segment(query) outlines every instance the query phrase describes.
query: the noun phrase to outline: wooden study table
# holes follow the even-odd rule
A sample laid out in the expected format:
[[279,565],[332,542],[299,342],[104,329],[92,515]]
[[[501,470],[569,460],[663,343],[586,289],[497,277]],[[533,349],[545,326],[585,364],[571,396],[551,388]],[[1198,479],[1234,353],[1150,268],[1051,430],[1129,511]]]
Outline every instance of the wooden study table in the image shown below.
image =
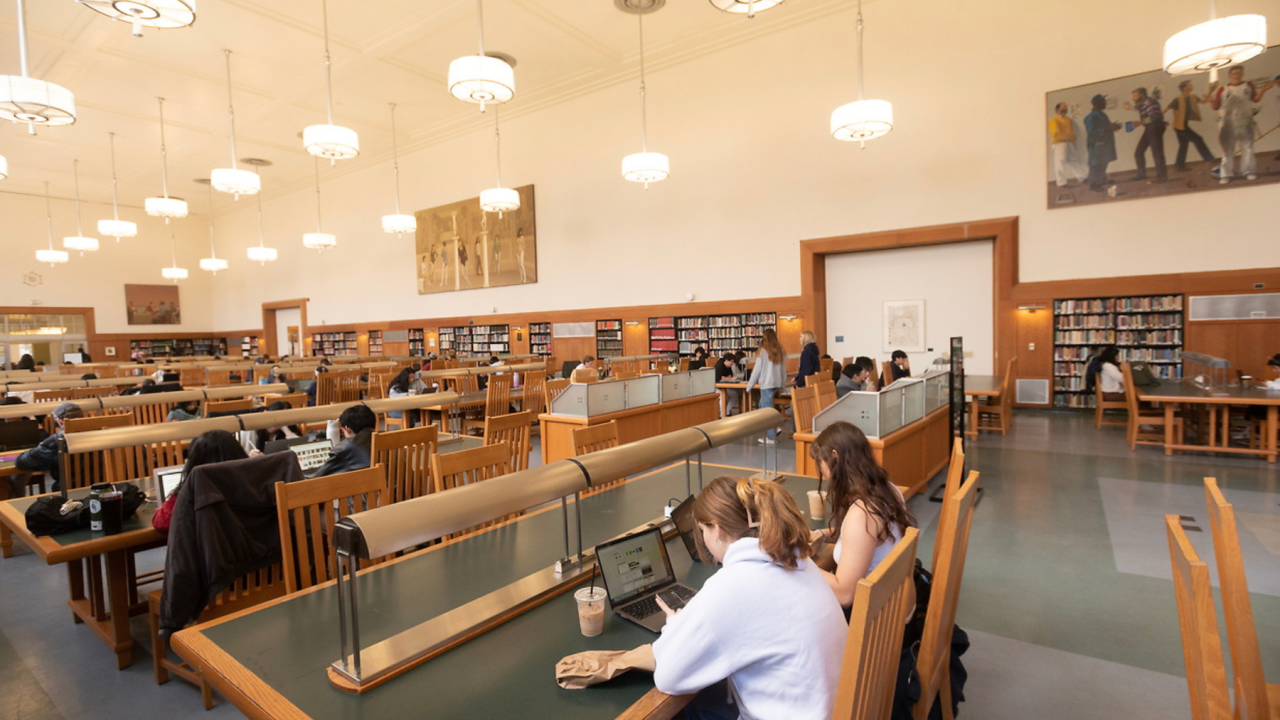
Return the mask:
[[[887,471],[891,482],[903,489],[904,497],[908,498],[923,491],[932,477],[950,461],[949,424],[949,408],[943,405],[919,419],[881,437],[867,439],[877,463]],[[794,433],[797,473],[817,478],[818,472],[815,462],[808,453],[819,432]]]
[[968,426],[965,434],[976,438],[978,434],[978,397],[998,397],[1001,393],[1004,377],[994,375],[965,375],[964,380],[966,397],[970,402]]
[[[245,715],[255,720],[428,717],[449,718],[554,718],[561,720],[644,717],[655,701],[667,698],[653,690],[651,673],[634,671],[585,690],[563,690],[554,681],[554,664],[564,656],[585,650],[628,649],[654,641],[657,636],[607,612],[602,636],[582,637],[571,591],[558,596],[360,696],[331,687],[325,670],[339,655],[337,599],[332,582],[176,633],[171,645]],[[449,544],[436,546],[370,569],[359,576],[361,642],[366,647],[545,568],[564,553],[563,521],[557,506]],[[677,465],[636,477],[621,486],[583,499],[583,540],[589,547],[655,519],[670,496],[685,496],[685,470]],[[699,588],[713,569],[692,562],[679,538],[666,543],[675,573],[682,582]],[[817,488],[814,479],[789,476],[784,485],[807,511],[806,491]],[[747,475],[755,471],[707,464],[705,480],[722,474]]]
[[[7,451],[0,455],[0,501],[9,500],[9,477],[27,474],[30,472],[16,468],[15,459],[22,451]],[[7,558],[12,557],[12,534],[7,525],[0,523],[0,557]]]
[[722,418],[727,416],[728,389],[736,389],[740,391],[741,405],[740,412],[744,413],[752,411],[752,397],[751,393],[744,392],[747,386],[747,382],[720,382],[715,385],[719,395],[720,411]]
[[[1170,455],[1176,450],[1258,455],[1266,458],[1267,462],[1275,463],[1277,455],[1277,433],[1280,411],[1280,391],[1232,386],[1207,390],[1185,381],[1161,381],[1158,386],[1136,388],[1139,402],[1161,403],[1165,416],[1165,454]],[[1260,448],[1230,447],[1230,424],[1226,416],[1229,407],[1265,407],[1266,418],[1263,424],[1262,442]],[[1210,427],[1205,444],[1190,444],[1175,436],[1174,415],[1180,405],[1203,407],[1209,413]],[[1222,420],[1218,420],[1219,413],[1223,415]]]
[[542,459],[543,464],[574,457],[573,430],[617,420],[618,444],[625,444],[719,419],[719,393],[710,393],[594,416],[575,416],[547,413],[539,415]]

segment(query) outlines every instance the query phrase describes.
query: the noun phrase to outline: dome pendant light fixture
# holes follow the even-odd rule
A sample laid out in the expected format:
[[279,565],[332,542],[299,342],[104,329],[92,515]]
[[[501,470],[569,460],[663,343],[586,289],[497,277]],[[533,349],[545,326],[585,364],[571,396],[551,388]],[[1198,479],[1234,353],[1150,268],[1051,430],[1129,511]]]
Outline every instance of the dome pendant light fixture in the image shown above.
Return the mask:
[[322,232],[321,203],[318,159],[315,164],[317,211],[317,231],[313,233],[304,233],[303,238],[303,243],[305,247],[322,251],[336,245],[336,235]]
[[80,196],[78,180],[78,159],[73,161],[73,171],[75,186],[75,200],[77,227],[77,236],[63,237],[63,245],[65,249],[78,251],[82,257],[85,251],[91,252],[99,250],[99,241],[95,238],[83,236],[82,217],[80,206]]
[[1170,37],[1165,43],[1163,51],[1163,64],[1165,71],[1171,75],[1191,74],[1210,71],[1244,62],[1266,51],[1266,17],[1256,14],[1244,14],[1220,18],[1216,16],[1216,0],[1210,0],[1210,20],[1186,29]]
[[266,247],[264,244],[264,237],[262,215],[262,202],[261,193],[256,195],[257,201],[257,218],[259,238],[259,244],[256,246],[251,246],[247,248],[247,257],[252,261],[257,261],[264,267],[266,262],[271,262],[276,260],[278,256],[277,250],[272,247]]
[[196,17],[196,0],[76,0],[81,4],[108,17],[131,25],[133,36],[142,37],[143,28],[164,29],[174,29],[188,27],[194,24]]
[[53,243],[53,237],[49,182],[45,181],[47,231],[48,249],[37,249],[36,258],[38,262],[49,263],[51,267],[69,262],[69,252],[55,249]]
[[497,212],[500,219],[505,212],[511,212],[520,209],[520,198],[517,190],[503,187],[501,175],[500,133],[498,121],[498,114],[495,108],[494,118],[495,122],[495,150],[497,169],[497,186],[481,192],[479,200],[481,209],[486,212]]
[[109,133],[112,171],[113,211],[113,220],[99,220],[97,224],[98,232],[103,235],[115,237],[117,244],[123,237],[137,237],[137,225],[130,221],[119,220],[118,203],[118,193],[114,141],[115,133]]
[[28,134],[35,135],[35,125],[54,126],[69,125],[75,123],[76,117],[73,92],[58,85],[29,77],[29,73],[24,0],[17,0],[18,18],[18,40],[21,72],[21,76],[0,76],[0,118],[28,124]]
[[642,152],[628,155],[622,160],[622,173],[625,180],[642,183],[647,191],[650,182],[657,182],[669,178],[669,159],[665,154],[647,151],[647,113],[643,29],[643,14],[659,7],[655,6],[643,12],[633,11],[638,13],[640,49],[640,85],[642,140]]
[[211,187],[217,191],[233,194],[237,201],[242,194],[255,194],[260,192],[260,177],[254,172],[238,169],[237,159],[230,61],[231,50],[224,50],[226,62],[228,97],[228,111],[232,162],[230,168],[213,169],[211,176]]
[[326,78],[327,96],[328,124],[307,126],[303,132],[304,147],[311,155],[330,159],[332,165],[337,159],[348,159],[359,155],[358,134],[353,130],[345,127],[334,125],[330,52],[327,16],[327,0],[322,0],[322,9],[324,32],[324,57]]
[[865,150],[865,141],[883,136],[891,131],[894,124],[892,106],[888,101],[864,99],[863,21],[861,0],[858,2],[857,27],[858,71],[858,100],[840,107],[832,112],[830,123],[831,134],[835,139],[843,141],[858,141]]
[[177,266],[176,257],[176,239],[173,226],[170,226],[171,238],[172,266],[168,267],[162,268],[162,277],[171,280],[176,284],[179,279],[187,279],[189,275],[188,270]]
[[511,101],[515,93],[514,71],[512,65],[500,58],[487,55],[484,50],[484,33],[482,0],[477,0],[477,11],[479,50],[478,55],[460,57],[450,63],[448,75],[449,92],[457,99],[480,105],[480,112],[485,112],[487,105],[498,105]]
[[745,14],[748,19],[754,18],[755,13],[773,8],[781,4],[785,0],[710,0],[711,4],[718,9],[729,14]]
[[218,258],[216,254],[215,239],[215,233],[213,219],[213,207],[212,184],[210,181],[208,223],[210,246],[210,257],[206,258],[202,258],[199,262],[200,269],[211,272],[216,275],[218,271],[225,270],[230,266],[225,259]]
[[164,218],[166,223],[169,223],[171,218],[185,218],[188,214],[188,204],[182,199],[169,197],[167,189],[167,150],[165,140],[163,107],[166,100],[162,97],[157,98],[159,105],[160,131],[162,166],[162,197],[147,197],[144,202],[146,213],[150,215]]
[[391,124],[393,144],[393,164],[395,184],[395,214],[382,216],[382,228],[384,232],[397,234],[398,238],[402,237],[403,233],[415,233],[417,228],[416,218],[412,215],[401,214],[400,201],[400,185],[398,161],[398,145],[396,137],[395,104],[390,102],[391,116]]

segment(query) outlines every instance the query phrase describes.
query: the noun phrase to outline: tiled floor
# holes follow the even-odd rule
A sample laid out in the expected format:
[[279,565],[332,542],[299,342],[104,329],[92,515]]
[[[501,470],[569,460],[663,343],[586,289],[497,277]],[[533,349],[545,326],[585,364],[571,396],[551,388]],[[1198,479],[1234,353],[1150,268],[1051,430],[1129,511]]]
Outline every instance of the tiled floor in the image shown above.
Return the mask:
[[[1074,414],[1021,412],[1009,437],[985,436],[969,447],[969,466],[982,472],[983,495],[975,514],[958,620],[974,642],[964,660],[970,674],[962,714],[981,719],[1186,718],[1190,716],[1162,516],[1167,513],[1192,516],[1207,532],[1190,534],[1200,554],[1212,565],[1211,541],[1206,529],[1202,477],[1217,476],[1238,514],[1267,678],[1280,679],[1280,487],[1275,466],[1253,460],[1199,456],[1166,457],[1155,447],[1129,452],[1119,427],[1095,431],[1089,418]],[[145,656],[127,671],[116,671],[106,648],[85,626],[73,625],[64,603],[66,574],[26,552],[0,562],[0,703],[0,718],[238,718],[239,713],[222,699],[211,714],[201,710],[197,689],[179,680],[157,688]],[[757,468],[765,462],[765,447],[750,441],[706,453],[704,461]],[[920,554],[928,557],[939,505],[920,497],[911,503],[923,530]],[[783,440],[777,447],[780,470],[794,470],[794,449]],[[145,564],[162,564],[162,550],[143,555]],[[134,622],[134,637],[146,640],[145,619]]]

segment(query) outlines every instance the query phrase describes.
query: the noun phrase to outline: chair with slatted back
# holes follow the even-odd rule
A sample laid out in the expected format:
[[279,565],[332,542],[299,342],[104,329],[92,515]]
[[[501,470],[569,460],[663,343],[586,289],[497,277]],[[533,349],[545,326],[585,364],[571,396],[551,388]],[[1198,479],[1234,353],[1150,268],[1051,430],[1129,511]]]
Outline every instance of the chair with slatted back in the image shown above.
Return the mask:
[[952,638],[979,477],[978,472],[970,472],[967,479],[957,492],[945,499],[934,545],[934,576],[920,644],[917,653],[917,669],[921,691],[920,699],[914,707],[914,717],[918,720],[926,720],[935,701],[940,702],[943,720],[953,720],[954,714],[950,669]]
[[253,400],[250,398],[242,398],[240,399],[218,401],[210,401],[205,404],[205,410],[206,416],[211,416],[217,413],[244,412],[253,409]]
[[418,497],[432,492],[431,458],[438,452],[438,425],[427,425],[421,427],[373,434],[371,449],[372,463],[385,467],[389,497],[388,504]]
[[464,430],[469,431],[479,429],[483,434],[487,418],[509,414],[511,406],[511,391],[514,379],[514,375],[507,373],[489,375],[486,391],[486,398],[482,416],[463,419]]
[[206,370],[205,382],[207,386],[223,386],[232,384],[232,372],[229,370]]
[[105,416],[70,418],[66,419],[64,427],[66,433],[87,432],[120,427],[127,427],[135,425],[133,415],[103,415]]
[[338,374],[335,372],[325,372],[317,375],[315,381],[317,385],[316,392],[316,406],[321,406],[333,404],[338,402]]
[[361,372],[357,370],[355,371],[347,371],[335,373],[337,382],[336,398],[335,402],[340,403],[360,402],[362,390],[360,378]]
[[685,357],[679,359],[677,368],[677,372],[683,372],[688,371],[691,360],[690,358]]
[[829,358],[820,358],[820,367],[819,374],[823,377],[829,378],[832,376],[834,364],[834,359],[827,357]]
[[381,399],[389,397],[388,385],[395,375],[389,372],[371,372],[368,377],[368,382],[365,395],[365,399],[370,400]]
[[999,395],[990,397],[975,397],[970,404],[970,428],[966,433],[972,436],[977,436],[981,430],[999,430],[1003,437],[1012,425],[1013,387],[1015,382],[1017,357],[1013,357],[1007,364],[1005,374],[1001,379]]
[[390,503],[383,466],[377,465],[370,468],[294,482],[275,484],[286,591],[292,593],[332,580],[336,571],[336,551],[328,539],[332,536],[337,520],[350,514],[380,507]]
[[176,407],[176,403],[172,402],[161,402],[149,404],[141,404],[133,407],[133,413],[135,421],[135,425],[147,425],[164,423],[169,413]]
[[1233,506],[1227,502],[1215,478],[1208,477],[1204,480],[1222,601],[1235,690],[1236,718],[1280,719],[1280,684],[1269,684],[1265,680],[1258,638]]
[[252,371],[252,384],[260,384],[265,380],[269,380],[271,371],[271,366],[267,365],[254,365]]
[[[1132,366],[1125,360],[1121,364],[1128,415],[1127,432],[1127,440],[1131,451],[1139,444],[1156,445],[1164,445],[1166,418],[1162,408],[1144,409],[1139,402],[1137,390],[1133,382]],[[1176,415],[1173,420],[1175,442],[1181,439],[1183,428],[1183,419]],[[1143,430],[1144,427],[1154,428],[1150,430]]]
[[529,464],[531,425],[536,416],[533,412],[527,411],[487,417],[484,425],[483,444],[488,445],[507,443],[511,451],[510,470],[516,472],[527,469]]
[[[60,482],[68,491],[83,488],[99,483],[113,482],[112,475],[107,457],[109,450],[96,450],[86,452],[65,454],[67,472]],[[90,432],[111,427],[127,427],[129,416],[68,418],[65,422],[64,429],[65,433]]]
[[814,418],[819,411],[818,404],[818,390],[816,386],[807,385],[803,387],[795,388],[792,392],[792,403],[797,433],[812,433]]
[[[510,472],[511,450],[504,442],[477,448],[434,455],[432,459],[435,492],[442,492],[505,475]],[[523,515],[523,511],[499,517],[460,531],[442,539],[454,539],[499,524]]]
[[1101,383],[1096,383],[1095,388],[1095,428],[1099,429],[1104,425],[1115,425],[1128,426],[1127,420],[1111,419],[1105,414],[1107,410],[1122,410],[1127,412],[1128,404],[1126,400],[1105,400],[1101,387]]
[[276,402],[287,402],[292,409],[306,407],[307,397],[306,393],[290,393],[288,394],[269,394],[263,396],[263,400],[264,406],[269,406]]
[[903,637],[903,626],[911,610],[914,596],[913,572],[918,536],[916,528],[908,528],[889,554],[867,577],[857,582],[832,716],[833,720],[888,720],[892,707]]
[[[616,421],[611,421],[607,423],[582,427],[574,429],[572,433],[575,457],[619,446],[618,430]],[[596,484],[580,494],[585,497],[624,484],[627,478],[623,477],[606,483]]]
[[1182,527],[1180,515],[1165,515],[1166,531],[1170,548],[1173,579],[1193,720],[1233,720],[1232,709],[1208,567],[1199,557]]
[[185,367],[178,370],[179,378],[179,383],[185,388],[202,387],[205,383],[205,376],[203,368],[195,367]]
[[544,385],[544,391],[545,405],[548,412],[551,412],[552,403],[556,398],[568,388],[571,383],[571,379],[556,379],[552,380],[547,380]]
[[544,370],[535,370],[525,372],[522,377],[521,386],[522,390],[521,409],[533,413],[534,423],[536,424],[538,415],[542,414],[545,410],[545,386],[547,381]]
[[817,404],[818,412],[820,412],[834,403],[838,398],[835,387],[835,382],[828,378],[826,379],[814,381],[813,384],[817,392]]

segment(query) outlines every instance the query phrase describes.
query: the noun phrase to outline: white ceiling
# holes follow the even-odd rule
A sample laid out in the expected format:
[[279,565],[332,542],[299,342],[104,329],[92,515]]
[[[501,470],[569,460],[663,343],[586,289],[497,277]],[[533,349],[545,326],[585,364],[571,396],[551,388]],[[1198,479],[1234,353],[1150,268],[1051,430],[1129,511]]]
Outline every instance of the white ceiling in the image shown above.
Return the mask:
[[[40,194],[49,179],[55,197],[70,197],[72,159],[81,159],[81,193],[88,202],[111,202],[108,132],[115,132],[122,204],[140,208],[145,197],[160,194],[159,131],[156,96],[164,96],[171,195],[190,199],[193,213],[208,210],[207,189],[192,181],[230,163],[223,50],[232,49],[238,155],[273,161],[263,174],[267,196],[310,183],[314,167],[298,136],[304,126],[326,122],[320,0],[201,0],[194,27],[132,36],[128,25],[107,18],[71,0],[28,0],[27,19],[32,76],[65,86],[75,93],[78,119],[74,126],[42,129],[32,138],[21,125],[0,125],[0,153],[9,160],[10,178],[0,183],[0,192]],[[387,159],[391,151],[389,102],[396,102],[401,152],[450,139],[491,122],[475,106],[451,98],[444,84],[450,59],[477,51],[475,3],[470,0],[330,0],[329,12],[336,122],[359,132],[363,154],[323,173],[338,172]],[[637,21],[616,9],[613,0],[491,0],[485,4],[486,49],[516,57],[517,98],[502,110],[506,117],[534,111],[638,76]],[[717,11],[707,0],[669,0],[663,9],[645,18],[646,60],[650,69],[669,67],[768,33],[852,9],[848,0],[792,0],[751,20]],[[16,10],[13,0],[0,4],[0,74],[19,74]],[[230,196],[217,195],[214,207],[230,201]]]

